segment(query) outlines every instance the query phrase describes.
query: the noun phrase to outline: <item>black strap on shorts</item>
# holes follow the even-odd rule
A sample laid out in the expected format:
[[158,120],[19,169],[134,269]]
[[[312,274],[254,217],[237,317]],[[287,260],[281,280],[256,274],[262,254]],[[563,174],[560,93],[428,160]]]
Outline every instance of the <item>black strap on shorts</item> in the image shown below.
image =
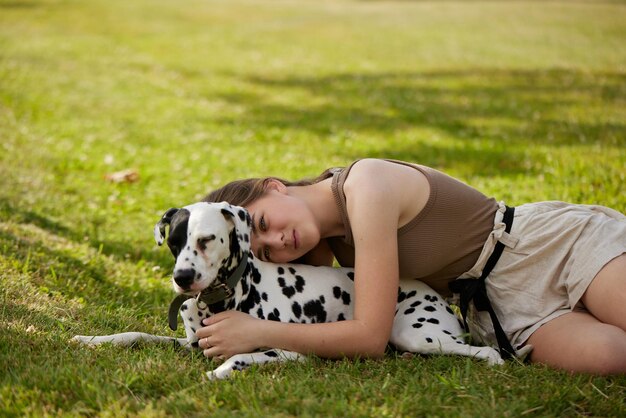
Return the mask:
[[[467,313],[469,304],[472,300],[477,311],[487,311],[493,324],[500,354],[503,359],[509,359],[515,355],[515,351],[512,347],[495,313],[487,295],[485,280],[493,269],[500,257],[503,251],[505,246],[502,242],[498,241],[482,272],[481,278],[458,279],[449,283],[449,287],[452,292],[460,294],[460,308],[463,319],[466,332],[470,332],[467,322]],[[515,208],[507,206],[504,214],[503,221],[506,225],[505,232],[509,233],[512,225]]]

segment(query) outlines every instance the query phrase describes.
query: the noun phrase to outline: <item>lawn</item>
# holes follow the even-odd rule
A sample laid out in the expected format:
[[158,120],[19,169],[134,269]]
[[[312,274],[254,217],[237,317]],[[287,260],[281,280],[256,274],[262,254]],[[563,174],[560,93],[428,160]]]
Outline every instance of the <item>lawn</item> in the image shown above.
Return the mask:
[[[330,361],[314,358],[308,363],[254,368],[222,383],[205,381],[203,372],[215,365],[200,355],[165,346],[141,346],[129,350],[108,346],[91,349],[67,344],[72,335],[141,331],[168,335],[166,308],[173,295],[169,281],[172,257],[152,241],[152,227],[166,208],[194,202],[213,188],[236,178],[269,175],[293,179],[314,176],[329,166],[343,166],[360,157],[397,158],[439,168],[512,205],[541,200],[599,203],[626,212],[626,7],[625,1],[541,1],[155,0],[0,0],[0,416],[484,416],[626,416],[626,377],[571,375],[539,366],[510,363],[496,369],[467,358],[419,357],[407,360],[391,354],[383,361]],[[117,183],[106,180],[107,173],[135,169],[138,181]]]

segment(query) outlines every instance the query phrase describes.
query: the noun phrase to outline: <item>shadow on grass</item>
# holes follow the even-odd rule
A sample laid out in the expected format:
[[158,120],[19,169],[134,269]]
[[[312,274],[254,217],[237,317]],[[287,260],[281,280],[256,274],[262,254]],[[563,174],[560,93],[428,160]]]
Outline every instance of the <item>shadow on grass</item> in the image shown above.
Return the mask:
[[[0,231],[0,248],[7,258],[17,261],[17,268],[30,273],[35,277],[35,286],[39,286],[42,291],[57,292],[65,296],[78,297],[83,298],[88,305],[115,306],[126,305],[138,307],[154,301],[162,301],[164,307],[171,296],[171,292],[159,289],[141,289],[139,284],[129,279],[129,283],[115,283],[110,276],[105,260],[95,254],[91,257],[81,259],[70,254],[74,251],[70,248],[62,248],[64,244],[59,244],[57,249],[46,240],[37,238],[29,239],[9,231]],[[52,233],[49,225],[41,227],[48,232]],[[71,231],[64,230],[71,236]]]
[[167,249],[163,249],[163,251],[155,252],[146,247],[140,247],[124,241],[100,240],[90,237],[86,242],[84,234],[52,220],[36,212],[14,207],[7,199],[0,198],[0,215],[5,219],[11,219],[19,223],[28,224],[32,224],[51,233],[70,240],[76,243],[85,243],[105,255],[113,257],[119,260],[134,262],[141,260],[147,261],[165,267],[170,268],[173,264],[170,253]]
[[[310,131],[322,137],[338,132],[347,131],[367,132],[385,137],[416,128],[431,128],[468,142],[479,139],[512,144],[546,144],[556,146],[576,144],[594,144],[619,145],[626,144],[623,133],[626,126],[623,120],[609,122],[584,114],[588,110],[596,115],[604,109],[620,109],[626,90],[626,74],[605,72],[598,73],[561,69],[524,71],[489,69],[475,69],[464,71],[438,71],[410,73],[363,74],[345,74],[317,77],[280,77],[231,75],[260,88],[270,90],[271,94],[256,93],[226,94],[221,98],[245,110],[235,117],[222,117],[222,123],[250,125],[258,130],[277,128]],[[300,95],[298,100],[276,102],[275,98],[293,94]]]
[[0,9],[32,9],[41,7],[43,5],[39,2],[35,1],[30,1],[22,0],[18,1],[12,0],[14,1],[8,1],[0,0]]

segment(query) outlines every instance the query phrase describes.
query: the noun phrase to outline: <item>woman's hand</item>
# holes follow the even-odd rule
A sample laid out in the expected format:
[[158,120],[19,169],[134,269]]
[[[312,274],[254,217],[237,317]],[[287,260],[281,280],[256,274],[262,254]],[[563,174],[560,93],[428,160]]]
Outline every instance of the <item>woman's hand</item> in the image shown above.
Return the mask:
[[237,311],[225,311],[210,317],[203,321],[204,327],[196,331],[196,334],[199,339],[199,345],[203,350],[205,356],[211,358],[216,357],[224,360],[234,355],[239,354],[253,352],[259,348],[258,332],[262,327],[263,321],[253,317],[245,313]]

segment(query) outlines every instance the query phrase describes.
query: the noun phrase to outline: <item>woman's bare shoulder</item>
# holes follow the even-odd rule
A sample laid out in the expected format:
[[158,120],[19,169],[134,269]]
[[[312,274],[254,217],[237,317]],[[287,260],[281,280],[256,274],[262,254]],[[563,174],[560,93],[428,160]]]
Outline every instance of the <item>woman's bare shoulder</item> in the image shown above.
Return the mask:
[[422,172],[411,166],[378,159],[363,159],[354,164],[344,184],[344,191],[348,205],[348,210],[366,205],[371,208],[376,206],[388,215],[397,215],[397,226],[402,226],[415,217],[425,205],[429,197],[430,191],[428,180]]

